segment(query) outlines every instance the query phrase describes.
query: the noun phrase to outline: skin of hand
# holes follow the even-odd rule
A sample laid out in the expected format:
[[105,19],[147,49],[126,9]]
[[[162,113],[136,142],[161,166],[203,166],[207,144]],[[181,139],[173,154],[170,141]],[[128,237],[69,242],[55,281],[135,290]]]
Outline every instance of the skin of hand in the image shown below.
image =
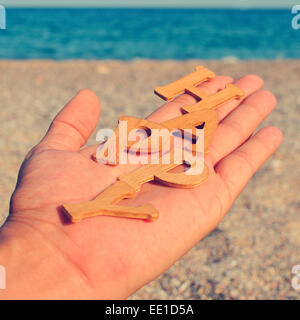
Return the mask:
[[[27,155],[21,167],[16,188],[11,199],[10,217],[0,231],[0,265],[6,266],[7,278],[7,290],[0,290],[0,298],[6,299],[124,299],[165,271],[219,224],[251,177],[276,150],[282,141],[282,133],[276,127],[266,127],[253,134],[256,129],[275,107],[276,100],[272,93],[262,90],[263,82],[257,75],[247,75],[234,83],[245,91],[246,97],[241,101],[231,101],[218,108],[219,122],[206,161],[210,171],[208,180],[200,186],[193,189],[182,189],[170,188],[151,183],[145,184],[136,198],[125,200],[121,204],[131,205],[152,204],[160,211],[160,218],[154,222],[100,216],[86,219],[74,224],[66,222],[60,208],[63,203],[89,201],[115,181],[120,174],[133,170],[131,166],[122,165],[115,167],[100,165],[92,160],[91,156],[98,146],[83,147],[95,128],[100,114],[100,106],[96,95],[88,90],[81,90],[56,116],[44,138]],[[162,106],[149,116],[149,120],[160,122],[181,115],[180,107],[195,103],[194,97],[185,94]],[[233,80],[226,76],[220,76],[199,86],[203,90],[210,94],[215,93]]]

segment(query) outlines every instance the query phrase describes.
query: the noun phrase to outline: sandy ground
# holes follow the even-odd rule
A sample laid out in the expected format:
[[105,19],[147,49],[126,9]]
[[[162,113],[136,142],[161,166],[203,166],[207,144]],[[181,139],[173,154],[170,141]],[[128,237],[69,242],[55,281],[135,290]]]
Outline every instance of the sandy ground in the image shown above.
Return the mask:
[[[103,109],[99,127],[114,127],[117,117],[123,114],[144,117],[161,104],[161,100],[153,95],[153,88],[159,84],[165,84],[193,70],[195,65],[203,64],[220,74],[227,74],[237,78],[247,73],[256,73],[264,78],[266,88],[273,91],[278,99],[278,108],[264,123],[279,126],[283,130],[285,137],[284,142],[278,151],[254,177],[239,198],[222,224],[161,277],[136,293],[132,298],[153,299],[299,299],[300,291],[295,291],[291,286],[292,275],[291,270],[294,265],[300,264],[300,211],[299,198],[300,158],[299,127],[300,98],[299,94],[300,74],[300,61],[260,61],[238,62],[233,61],[213,62],[189,61],[185,62],[136,60],[132,62],[100,61],[53,62],[49,61],[0,61],[0,68],[0,182],[0,212],[7,215],[9,199],[14,187],[19,166],[27,151],[41,138],[54,115],[77,90],[87,87],[95,91],[101,100]],[[90,143],[95,143],[95,135],[90,139]]]

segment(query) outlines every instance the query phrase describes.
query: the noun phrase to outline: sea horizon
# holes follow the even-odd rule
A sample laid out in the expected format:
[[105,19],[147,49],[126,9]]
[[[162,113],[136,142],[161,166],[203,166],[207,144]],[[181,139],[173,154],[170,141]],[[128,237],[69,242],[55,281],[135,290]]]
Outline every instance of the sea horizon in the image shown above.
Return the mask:
[[261,10],[266,11],[291,11],[290,7],[279,7],[275,8],[265,7],[255,7],[251,8],[235,7],[175,7],[134,7],[113,7],[105,6],[101,7],[96,6],[92,7],[82,6],[56,6],[58,7],[52,6],[23,6],[25,7],[19,6],[6,6],[6,9],[11,10],[27,10],[36,9],[47,10],[51,9],[58,10],[62,9],[63,10],[67,9],[68,10],[78,9],[93,10],[151,10],[197,10],[202,11],[208,10],[212,11],[213,10],[226,10],[241,11],[239,10],[246,11],[257,11]]

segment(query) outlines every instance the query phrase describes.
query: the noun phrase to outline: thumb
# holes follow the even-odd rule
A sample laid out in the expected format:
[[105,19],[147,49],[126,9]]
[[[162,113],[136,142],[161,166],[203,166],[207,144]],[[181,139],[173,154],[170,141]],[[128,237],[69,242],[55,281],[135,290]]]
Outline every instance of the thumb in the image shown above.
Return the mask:
[[78,151],[86,143],[96,126],[100,115],[100,103],[95,93],[89,90],[85,89],[78,92],[76,96],[66,104],[66,105],[57,115],[50,126],[45,136],[40,143],[38,147],[43,147],[60,150]]

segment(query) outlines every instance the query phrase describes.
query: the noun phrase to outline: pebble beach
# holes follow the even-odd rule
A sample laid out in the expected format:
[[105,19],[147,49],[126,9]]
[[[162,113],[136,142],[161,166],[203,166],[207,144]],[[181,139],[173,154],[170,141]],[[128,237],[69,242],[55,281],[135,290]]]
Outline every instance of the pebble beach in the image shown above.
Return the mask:
[[[170,269],[154,281],[138,291],[129,299],[300,299],[300,291],[292,288],[292,267],[300,264],[300,152],[299,127],[300,97],[299,93],[300,75],[300,60],[268,60],[239,61],[234,58],[228,58],[221,61],[206,61],[194,60],[182,61],[166,60],[162,61],[146,60],[119,61],[115,60],[93,61],[76,60],[64,61],[38,60],[0,60],[0,67],[0,182],[0,225],[4,222],[9,210],[9,199],[14,189],[19,168],[25,155],[43,136],[53,118],[65,103],[81,89],[88,88],[96,92],[101,102],[102,114],[97,128],[114,128],[118,117],[122,115],[145,117],[163,103],[154,93],[152,88],[171,82],[192,71],[196,65],[204,65],[219,75],[229,75],[236,79],[248,73],[256,73],[265,80],[265,89],[272,91],[278,99],[278,106],[269,118],[265,120],[264,125],[275,125],[284,132],[284,141],[279,149],[251,180],[219,227],[199,243]],[[95,132],[88,143],[96,144]]]

